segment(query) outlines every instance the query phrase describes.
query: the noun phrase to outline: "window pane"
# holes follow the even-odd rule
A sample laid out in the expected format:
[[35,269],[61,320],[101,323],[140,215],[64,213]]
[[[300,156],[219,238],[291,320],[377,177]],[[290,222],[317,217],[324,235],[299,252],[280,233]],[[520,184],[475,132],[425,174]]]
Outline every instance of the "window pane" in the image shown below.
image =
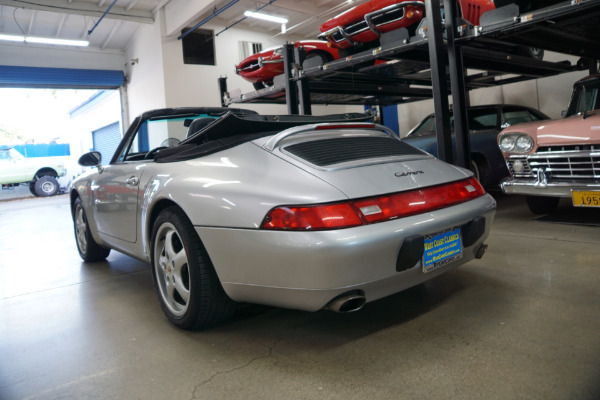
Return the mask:
[[[184,64],[215,65],[214,40],[213,30],[197,29],[182,39]],[[184,29],[182,33],[186,32],[189,29]]]
[[468,119],[469,129],[472,130],[493,129],[497,127],[497,110],[494,108],[490,109],[478,109],[468,110]]

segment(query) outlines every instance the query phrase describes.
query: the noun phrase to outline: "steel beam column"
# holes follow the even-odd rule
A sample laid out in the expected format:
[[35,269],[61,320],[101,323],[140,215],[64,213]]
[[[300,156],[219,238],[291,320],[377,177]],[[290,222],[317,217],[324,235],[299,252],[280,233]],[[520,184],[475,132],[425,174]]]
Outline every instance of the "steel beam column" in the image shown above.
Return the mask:
[[220,95],[221,105],[222,107],[226,107],[228,106],[225,101],[225,96],[227,92],[228,87],[227,86],[227,77],[219,77],[218,80]]
[[298,99],[298,92],[296,82],[292,80],[293,76],[294,48],[294,44],[286,43],[283,47],[283,54],[284,70],[285,84],[286,102],[288,110],[288,114],[299,114]]
[[[302,71],[298,71],[299,76],[297,82],[298,97],[300,110],[300,114],[305,115],[312,115],[311,101],[311,97],[310,93],[309,84],[307,80],[301,78]],[[304,47],[300,46],[295,48],[295,52],[294,53],[296,65],[302,66],[306,56],[306,51]]]
[[462,53],[462,46],[454,40],[457,33],[457,19],[458,13],[456,0],[444,0],[446,30],[448,53],[448,60],[451,88],[453,106],[454,128],[454,132],[456,140],[456,160],[455,164],[465,168],[469,168],[471,164],[471,156],[467,109],[468,105],[468,93],[465,87],[465,81],[463,60]]
[[438,152],[438,157],[446,162],[453,163],[453,158],[449,119],[449,110],[448,93],[446,69],[446,53],[443,43],[443,29],[441,21],[441,13],[439,0],[425,0],[427,20],[427,32],[432,83],[436,132]]

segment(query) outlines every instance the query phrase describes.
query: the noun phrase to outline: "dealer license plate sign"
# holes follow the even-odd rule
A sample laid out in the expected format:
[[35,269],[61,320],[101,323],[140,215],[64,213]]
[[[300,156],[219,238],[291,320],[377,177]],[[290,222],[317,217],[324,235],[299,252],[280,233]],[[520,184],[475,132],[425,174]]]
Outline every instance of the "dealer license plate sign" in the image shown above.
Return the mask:
[[571,190],[573,205],[579,207],[600,207],[600,191],[589,191]]
[[424,245],[423,268],[423,272],[427,273],[459,259],[463,257],[460,232],[460,228],[456,228],[445,232],[427,236],[425,238]]

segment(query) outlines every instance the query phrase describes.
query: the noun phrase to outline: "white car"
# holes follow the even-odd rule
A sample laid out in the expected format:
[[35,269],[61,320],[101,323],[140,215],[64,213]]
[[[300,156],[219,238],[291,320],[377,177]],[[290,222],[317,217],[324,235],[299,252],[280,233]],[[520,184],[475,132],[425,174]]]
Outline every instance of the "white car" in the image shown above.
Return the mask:
[[399,140],[389,129],[366,121],[365,114],[322,116],[267,116],[215,108],[184,108],[149,111],[134,121],[108,165],[101,166],[98,152],[83,155],[80,164],[98,169],[78,178],[72,185],[71,199],[77,248],[85,261],[104,260],[111,248],[150,263],[159,301],[168,319],[178,327],[189,329],[215,324],[231,315],[237,302],[247,302],[312,311],[327,309],[343,312],[356,311],[365,304],[423,282],[483,255],[495,212],[495,203],[469,171],[449,165]]
[[51,196],[59,193],[60,187],[57,178],[65,175],[66,171],[63,160],[52,157],[40,157],[26,158],[14,148],[0,148],[0,183],[4,189],[23,184],[28,186],[33,195],[42,197]]

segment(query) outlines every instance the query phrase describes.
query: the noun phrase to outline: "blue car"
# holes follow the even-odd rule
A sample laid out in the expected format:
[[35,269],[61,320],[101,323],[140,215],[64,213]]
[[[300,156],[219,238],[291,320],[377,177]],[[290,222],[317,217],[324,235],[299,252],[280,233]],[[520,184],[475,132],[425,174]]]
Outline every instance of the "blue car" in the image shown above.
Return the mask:
[[[550,118],[540,111],[529,107],[514,105],[495,104],[489,105],[469,107],[467,111],[470,135],[471,153],[471,164],[470,168],[482,185],[488,189],[497,189],[501,180],[510,175],[497,143],[497,137],[500,131],[509,126],[519,123],[548,119]],[[402,140],[433,155],[438,156],[434,114],[430,114],[408,133]],[[450,116],[450,124],[452,131],[454,126],[454,119],[451,111]],[[455,148],[455,136],[452,132],[452,141]]]

